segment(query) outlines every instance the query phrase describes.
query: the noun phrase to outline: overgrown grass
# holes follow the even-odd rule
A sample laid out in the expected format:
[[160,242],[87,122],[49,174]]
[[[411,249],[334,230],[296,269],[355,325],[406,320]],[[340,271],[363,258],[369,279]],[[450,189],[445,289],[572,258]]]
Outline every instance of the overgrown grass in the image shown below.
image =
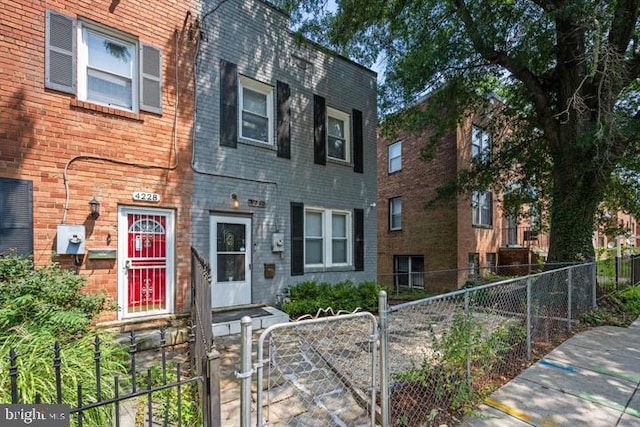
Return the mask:
[[[430,333],[434,353],[429,357],[424,357],[420,365],[408,370],[394,375],[398,397],[404,394],[403,390],[414,391],[420,389],[425,394],[420,397],[424,405],[419,412],[408,407],[400,408],[400,412],[406,410],[410,417],[423,417],[422,421],[430,421],[429,425],[440,416],[444,415],[443,421],[453,415],[458,415],[478,402],[497,387],[490,382],[484,381],[501,366],[508,364],[513,356],[511,352],[526,341],[526,330],[520,322],[510,321],[492,328],[484,321],[459,313],[454,316],[450,326],[443,334],[438,334],[431,328]],[[429,414],[430,420],[425,419],[425,414]]]
[[640,286],[626,288],[622,290],[612,291],[608,293],[598,301],[598,308],[582,316],[582,320],[588,324],[597,326],[604,325],[622,326],[626,327],[640,316]]
[[[34,403],[38,394],[42,403],[57,403],[54,361],[54,344],[58,338],[47,333],[32,334],[26,331],[21,331],[4,337],[0,342],[0,353],[3,363],[9,363],[6,359],[11,348],[17,353],[16,364],[18,371],[19,403]],[[85,336],[74,341],[72,345],[63,346],[60,352],[61,360],[60,368],[62,392],[62,402],[76,406],[78,385],[82,385],[83,402],[89,403],[98,401],[94,360],[94,336]],[[114,395],[114,376],[118,374],[122,377],[127,370],[123,363],[126,356],[125,349],[115,343],[113,336],[104,334],[100,338],[103,342],[101,349],[101,386],[102,398]],[[85,425],[102,426],[111,424],[111,409],[107,407],[88,411],[84,415]],[[0,377],[0,403],[11,403],[10,376],[6,374],[9,370],[2,370]]]

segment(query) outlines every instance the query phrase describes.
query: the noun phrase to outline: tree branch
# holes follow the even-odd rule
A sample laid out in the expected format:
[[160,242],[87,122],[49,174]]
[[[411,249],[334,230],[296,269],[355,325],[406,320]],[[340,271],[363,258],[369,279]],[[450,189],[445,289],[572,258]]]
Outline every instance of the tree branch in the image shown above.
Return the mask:
[[[454,0],[453,2],[460,18],[464,23],[468,36],[475,47],[485,60],[503,67],[524,84],[532,94],[535,108],[544,127],[548,129],[552,129],[556,127],[556,121],[551,112],[552,108],[549,104],[544,88],[544,82],[526,67],[517,64],[506,52],[494,50],[493,46],[488,46],[485,40],[480,34],[477,28],[476,24],[467,7],[464,0]],[[539,3],[553,3],[553,1],[544,1],[540,0]]]

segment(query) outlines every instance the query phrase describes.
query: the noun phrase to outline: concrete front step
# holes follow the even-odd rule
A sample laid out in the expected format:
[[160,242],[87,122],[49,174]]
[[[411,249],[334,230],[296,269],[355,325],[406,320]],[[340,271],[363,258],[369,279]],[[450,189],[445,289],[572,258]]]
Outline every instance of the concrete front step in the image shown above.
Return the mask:
[[223,310],[215,310],[213,313],[213,321],[212,328],[214,337],[218,337],[239,334],[241,329],[240,324],[241,318],[245,316],[251,317],[253,331],[264,329],[276,324],[285,323],[289,322],[289,316],[285,313],[273,307],[267,306],[246,306],[235,309]]

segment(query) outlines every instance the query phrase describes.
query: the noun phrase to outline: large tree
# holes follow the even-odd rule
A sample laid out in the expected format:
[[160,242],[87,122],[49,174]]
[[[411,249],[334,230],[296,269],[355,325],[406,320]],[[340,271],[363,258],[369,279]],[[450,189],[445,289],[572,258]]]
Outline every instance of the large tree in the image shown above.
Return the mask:
[[[633,196],[619,203],[637,202],[637,193],[619,190],[620,185],[638,186],[635,174],[638,169],[638,142],[640,51],[638,44],[638,19],[640,0],[595,1],[583,0],[336,0],[337,7],[326,9],[326,0],[282,0],[279,4],[290,11],[301,32],[369,65],[381,60],[386,67],[381,108],[383,114],[402,109],[403,113],[384,117],[388,128],[432,126],[444,132],[444,125],[453,126],[466,114],[479,108],[490,92],[499,95],[506,104],[500,116],[511,130],[496,142],[491,160],[473,165],[451,189],[467,191],[484,186],[510,186],[512,195],[520,194],[545,204],[550,232],[549,261],[571,261],[591,259],[594,253],[592,238],[597,210],[615,186],[617,194]],[[428,108],[407,113],[407,107],[425,94],[429,94]],[[428,158],[438,140],[425,141],[424,157]]]

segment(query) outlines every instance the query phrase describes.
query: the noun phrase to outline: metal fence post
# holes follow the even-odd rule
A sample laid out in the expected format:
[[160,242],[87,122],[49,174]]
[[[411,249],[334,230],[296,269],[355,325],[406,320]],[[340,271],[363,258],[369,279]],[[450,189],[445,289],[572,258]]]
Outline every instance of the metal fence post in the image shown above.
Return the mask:
[[531,295],[532,287],[531,278],[529,277],[526,282],[527,289],[526,298],[526,330],[527,328],[526,345],[527,345],[526,354],[527,360],[531,360],[532,347],[532,343],[531,312],[532,309],[531,304]]
[[[471,366],[470,347],[471,342],[467,342],[465,345],[466,370],[467,383],[470,387],[471,383]],[[469,308],[470,302],[469,291],[470,290],[466,289],[464,295],[464,300],[465,320],[467,323],[467,327],[469,327],[470,317],[470,306]],[[472,339],[469,333],[468,339]]]
[[378,301],[380,337],[380,365],[381,403],[381,415],[382,427],[386,427],[390,426],[389,395],[389,384],[388,347],[388,318],[387,295],[385,291],[380,291]]
[[236,377],[241,380],[240,412],[241,422],[241,427],[249,427],[251,424],[251,379],[253,372],[251,368],[252,346],[252,320],[248,315],[241,318],[241,351],[240,372],[236,372]]
[[592,302],[592,308],[595,309],[597,308],[597,263],[595,260],[592,265],[592,299],[591,304]]
[[567,330],[571,331],[572,327],[572,289],[573,267],[568,269],[568,283],[567,306]]
[[215,349],[208,353],[206,359],[207,367],[205,378],[206,383],[205,386],[208,391],[208,404],[206,408],[208,412],[206,415],[208,423],[206,426],[217,427],[221,427],[221,401],[219,376],[220,370],[220,353]]

